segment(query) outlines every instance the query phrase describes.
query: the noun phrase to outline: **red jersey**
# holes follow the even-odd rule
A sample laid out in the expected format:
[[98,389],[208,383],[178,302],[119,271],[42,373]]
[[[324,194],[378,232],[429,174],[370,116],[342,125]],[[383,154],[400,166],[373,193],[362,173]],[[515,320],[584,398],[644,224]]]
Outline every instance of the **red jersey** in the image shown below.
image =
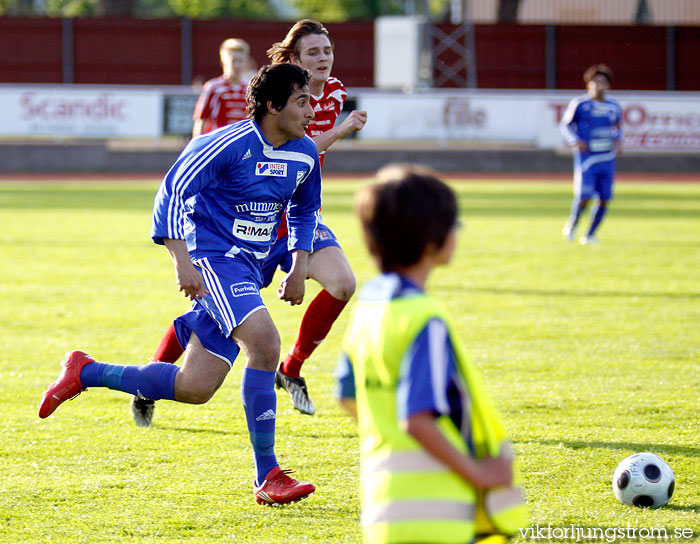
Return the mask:
[[[341,81],[334,77],[329,77],[324,86],[323,93],[320,97],[311,95],[310,102],[315,115],[308,126],[306,134],[312,138],[333,128],[337,119],[341,112],[347,95],[345,88]],[[287,235],[287,230],[286,215],[283,215],[282,220],[277,231],[278,239]],[[319,152],[320,167],[322,167],[326,150]]]
[[[310,104],[313,108],[315,116],[311,121],[306,132],[309,137],[314,137],[333,128],[336,121],[342,110],[347,94],[342,82],[334,77],[329,77],[324,86],[323,93],[321,96],[311,96]],[[319,151],[320,161],[322,167],[326,150]]]
[[193,120],[203,120],[202,134],[207,133],[229,124],[245,119],[246,107],[246,84],[233,85],[221,76],[205,82],[201,93],[197,101],[193,115]]

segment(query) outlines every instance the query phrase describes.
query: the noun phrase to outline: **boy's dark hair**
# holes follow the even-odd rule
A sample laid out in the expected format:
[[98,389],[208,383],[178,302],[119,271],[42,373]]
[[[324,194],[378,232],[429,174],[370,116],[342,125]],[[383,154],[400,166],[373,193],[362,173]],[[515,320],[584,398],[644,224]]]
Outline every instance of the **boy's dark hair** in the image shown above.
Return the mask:
[[293,54],[298,57],[300,53],[299,48],[299,41],[306,36],[313,34],[318,34],[325,35],[333,47],[333,41],[327,29],[320,22],[310,19],[304,19],[295,23],[289,31],[282,42],[278,42],[268,49],[267,54],[270,59],[275,63],[287,63],[291,62],[291,55]]
[[608,83],[612,83],[613,77],[613,73],[611,69],[605,64],[599,63],[600,64],[595,64],[586,69],[583,75],[583,80],[586,85],[597,75],[602,75],[608,79]]
[[261,67],[248,84],[246,95],[246,116],[253,119],[259,124],[268,110],[268,102],[271,102],[274,108],[280,110],[284,108],[295,89],[307,86],[310,78],[309,72],[295,65],[289,64],[274,64]]
[[408,266],[419,261],[430,243],[437,249],[443,246],[451,229],[456,226],[458,211],[457,201],[454,191],[422,167],[392,165],[381,170],[378,174],[379,183],[361,189],[356,198],[356,210],[360,218],[370,252],[378,259],[382,272],[391,272],[402,266]]

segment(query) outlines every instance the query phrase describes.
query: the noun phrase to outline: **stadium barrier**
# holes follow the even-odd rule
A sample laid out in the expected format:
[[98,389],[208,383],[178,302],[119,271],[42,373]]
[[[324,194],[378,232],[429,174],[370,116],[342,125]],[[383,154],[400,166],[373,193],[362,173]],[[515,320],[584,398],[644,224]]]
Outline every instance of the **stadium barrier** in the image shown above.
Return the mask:
[[[328,157],[328,170],[363,171],[376,159],[363,160],[356,155],[376,153],[399,160],[411,160],[426,152],[425,162],[443,162],[452,171],[499,171],[523,164],[531,171],[570,170],[570,162],[558,129],[558,123],[569,101],[583,91],[528,91],[432,89],[407,93],[379,91],[371,89],[350,89],[352,107],[369,111],[369,122],[353,141],[335,147],[343,154],[342,164]],[[9,156],[0,162],[0,171],[83,171],[88,167],[93,171],[162,171],[162,162],[171,163],[188,139],[192,127],[191,114],[197,94],[191,87],[23,85],[1,85],[0,93],[4,114],[0,119],[0,154]],[[644,162],[630,161],[630,167],[636,168],[642,163],[646,169],[671,168],[676,164],[691,170],[700,149],[700,92],[617,92],[612,93],[624,109],[625,153],[644,158]],[[469,150],[477,154],[474,162],[465,163]],[[529,155],[529,159],[516,160],[516,156]],[[61,157],[57,159],[50,156],[58,150]],[[677,157],[674,161],[667,160],[669,153]],[[132,142],[115,146],[114,142]],[[90,158],[79,158],[87,152]]]

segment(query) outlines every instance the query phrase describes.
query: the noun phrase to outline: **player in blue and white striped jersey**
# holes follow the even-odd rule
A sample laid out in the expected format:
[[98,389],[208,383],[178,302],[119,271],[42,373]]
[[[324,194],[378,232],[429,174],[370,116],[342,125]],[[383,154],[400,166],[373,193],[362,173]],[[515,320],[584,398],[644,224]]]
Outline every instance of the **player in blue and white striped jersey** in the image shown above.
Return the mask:
[[597,204],[591,213],[591,223],[586,234],[580,238],[580,244],[596,243],[595,233],[607,210],[607,204],[612,198],[616,156],[621,148],[622,132],[621,127],[622,111],[620,105],[614,100],[605,97],[613,78],[611,69],[603,64],[596,64],[586,70],[583,77],[588,94],[573,99],[564,114],[559,127],[566,142],[574,148],[574,198],[572,204],[570,217],[563,230],[563,235],[570,241],[574,239],[577,225],[581,214],[593,198],[597,196]]
[[286,208],[292,264],[279,289],[278,296],[293,305],[303,302],[308,257],[317,225],[317,212],[321,205],[320,167],[317,147],[304,133],[314,114],[309,102],[308,72],[290,63],[263,67],[249,84],[247,98],[249,119],[192,140],[168,172],[155,198],[151,238],[166,246],[173,260],[179,289],[194,302],[192,309],[174,322],[179,341],[187,348],[182,366],[158,362],[137,366],[125,366],[99,363],[81,351],[73,351],[62,363],[62,373],[43,395],[38,416],[47,418],[60,404],[90,387],[106,387],[155,400],[164,399],[194,404],[206,403],[222,384],[240,350],[247,359],[240,386],[256,467],[254,495],[259,504],[286,503],[303,499],[315,490],[313,484],[296,481],[278,466],[274,450],[276,413],[275,372],[280,353],[280,336],[260,296],[263,261],[276,237],[276,229]]
[[152,232],[153,241],[162,244],[164,239],[184,239],[193,260],[224,256],[248,258],[254,265],[266,257],[276,237],[275,230],[289,201],[291,239],[288,248],[310,250],[317,220],[317,211],[320,206],[320,168],[315,145],[309,137],[291,140],[275,149],[265,139],[257,123],[250,118],[192,140],[166,175],[155,199]]

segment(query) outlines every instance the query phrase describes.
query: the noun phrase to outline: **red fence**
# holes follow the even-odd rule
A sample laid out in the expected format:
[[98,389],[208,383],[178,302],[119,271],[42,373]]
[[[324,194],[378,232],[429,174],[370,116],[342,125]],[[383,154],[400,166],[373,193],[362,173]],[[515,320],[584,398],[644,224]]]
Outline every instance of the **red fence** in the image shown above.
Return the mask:
[[[476,25],[474,29],[477,81],[479,88],[571,89],[582,88],[582,72],[593,63],[604,62],[612,68],[616,77],[614,88],[632,90],[671,90],[700,91],[700,72],[698,68],[697,53],[700,49],[700,27],[593,26],[499,25]],[[454,51],[449,50],[438,57],[437,62],[454,63]],[[455,29],[453,25],[443,24],[439,28],[447,35]],[[466,69],[462,69],[455,80],[466,79]]]
[[[221,73],[218,54],[220,43],[228,37],[240,37],[249,42],[253,59],[260,65],[268,62],[266,52],[273,42],[282,40],[293,23],[287,22],[110,19],[89,18],[68,20],[39,18],[18,18],[0,17],[0,83],[63,83],[180,85],[190,83],[194,77],[212,78]],[[374,40],[372,23],[327,24],[332,37],[340,46],[333,72],[348,86],[369,87],[373,85]]]
[[514,88],[541,89],[546,87],[546,44],[544,27],[505,25],[480,25],[475,28],[475,41],[477,76],[477,83],[480,88]]
[[[210,78],[219,74],[218,47],[226,37],[241,37],[250,43],[252,56],[259,65],[267,62],[266,51],[273,42],[281,40],[291,26],[290,22],[215,21],[114,19],[65,19],[0,17],[0,83],[84,83],[173,85],[188,84],[196,77]],[[614,85],[617,89],[650,90],[700,90],[700,72],[697,68],[697,53],[700,49],[700,27],[579,26],[509,25],[477,25],[474,29],[477,81],[479,88],[531,89],[552,88],[569,89],[582,87],[581,74],[593,62],[606,62],[616,73]],[[338,46],[333,72],[349,87],[372,87],[374,82],[374,25],[371,21],[327,25]],[[452,64],[458,61],[455,51],[447,49],[437,57],[435,63]],[[443,23],[439,28],[449,33],[453,26]],[[465,80],[465,69],[461,67],[460,79]],[[447,81],[444,86],[458,86],[455,82]]]
[[117,26],[114,20],[106,19],[76,19],[73,28],[74,58],[74,82],[81,84],[120,84],[124,83],[144,85],[151,84],[159,85],[164,84],[179,85],[181,81],[180,27],[179,21],[138,20],[134,19],[119,21]]
[[60,83],[62,79],[62,21],[55,19],[22,19],[0,18],[0,81],[16,83]]

